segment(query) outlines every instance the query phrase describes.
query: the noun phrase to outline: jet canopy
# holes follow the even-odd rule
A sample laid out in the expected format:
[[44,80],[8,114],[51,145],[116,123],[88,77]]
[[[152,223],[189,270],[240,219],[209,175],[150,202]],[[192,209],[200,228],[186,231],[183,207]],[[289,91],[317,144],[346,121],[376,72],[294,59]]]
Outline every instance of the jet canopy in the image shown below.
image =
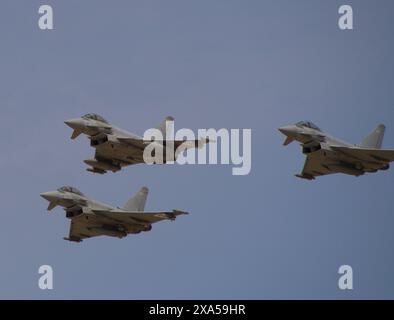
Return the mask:
[[108,123],[108,121],[99,115],[92,113],[88,113],[90,114],[86,114],[82,116],[83,119],[90,120],[88,119],[92,120],[101,121],[101,122],[109,124]]
[[59,192],[68,192],[76,194],[82,196],[84,196],[84,194],[77,189],[73,187],[69,186],[64,186],[58,189]]
[[301,127],[306,127],[316,130],[321,131],[321,129],[311,122],[309,121],[301,121],[296,123],[296,126]]

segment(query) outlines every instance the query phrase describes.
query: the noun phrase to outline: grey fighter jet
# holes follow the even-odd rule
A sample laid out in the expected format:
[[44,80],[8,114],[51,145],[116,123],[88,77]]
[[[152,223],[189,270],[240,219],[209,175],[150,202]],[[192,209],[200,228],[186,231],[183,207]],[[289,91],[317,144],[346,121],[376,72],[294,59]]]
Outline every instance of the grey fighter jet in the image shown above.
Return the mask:
[[306,160],[301,174],[296,174],[297,177],[312,180],[317,176],[321,176],[336,173],[342,173],[355,176],[360,176],[367,172],[375,172],[389,169],[391,161],[394,161],[394,150],[381,149],[383,139],[385,130],[385,126],[381,124],[358,145],[352,144],[339,140],[324,132],[311,122],[306,121],[302,121],[292,125],[288,125],[277,129],[287,137],[283,145],[287,145],[295,140],[301,143],[303,153],[306,154]]
[[152,228],[152,224],[164,220],[175,220],[177,216],[188,213],[180,210],[174,210],[170,212],[146,212],[144,209],[148,193],[148,189],[143,187],[130,199],[126,203],[122,208],[114,208],[87,197],[74,187],[64,186],[55,191],[45,192],[40,195],[49,202],[48,211],[59,205],[63,207],[66,212],[66,217],[72,220],[69,235],[65,240],[80,242],[84,239],[102,235],[122,238],[130,234],[137,234],[143,231],[150,231]]
[[[143,154],[145,148],[150,141],[145,141],[139,136],[119,128],[111,124],[102,117],[96,114],[87,114],[79,118],[65,121],[65,123],[74,130],[70,139],[76,139],[81,133],[87,135],[90,140],[90,144],[95,150],[95,155],[93,159],[87,159],[83,161],[89,166],[87,170],[94,173],[104,174],[109,170],[113,172],[119,171],[122,167],[135,164],[144,163]],[[187,141],[181,140],[172,140],[174,152],[170,155],[166,155],[166,149],[165,147],[168,142],[166,135],[166,121],[173,121],[173,117],[167,117],[158,128],[162,133],[164,141],[161,144],[164,148],[162,164],[167,160],[174,161],[179,153],[176,152],[181,152],[189,148],[201,148],[204,144],[209,142],[208,139],[192,140]]]

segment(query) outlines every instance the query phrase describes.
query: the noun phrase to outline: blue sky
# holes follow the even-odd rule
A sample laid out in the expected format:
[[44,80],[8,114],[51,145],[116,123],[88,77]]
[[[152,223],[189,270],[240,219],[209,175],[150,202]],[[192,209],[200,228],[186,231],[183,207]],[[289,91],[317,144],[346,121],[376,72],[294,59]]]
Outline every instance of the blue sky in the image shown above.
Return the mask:
[[[55,31],[40,31],[37,25],[39,1],[6,1],[1,2],[0,116],[2,121],[0,194],[2,206],[0,230],[0,298],[192,299],[343,298],[394,298],[393,214],[392,210],[393,170],[356,178],[343,175],[331,175],[311,182],[294,178],[303,167],[303,156],[295,143],[284,149],[283,138],[276,128],[306,118],[339,138],[356,143],[361,141],[377,124],[383,122],[387,127],[384,147],[394,148],[393,85],[394,71],[392,33],[394,4],[390,1],[345,1],[353,5],[355,30],[342,32],[337,27],[339,1],[223,1],[119,1],[45,1],[53,6]],[[175,116],[177,128],[252,128],[252,172],[247,176],[231,176],[231,166],[132,166],[118,173],[98,176],[86,172],[82,160],[94,155],[87,138],[70,141],[71,131],[62,121],[94,111],[120,127],[139,134],[155,126],[167,115]],[[121,205],[142,186],[149,186],[150,192],[146,210],[179,208],[191,212],[175,221],[156,224],[151,232],[123,239],[97,238],[75,244],[62,240],[68,233],[69,223],[60,207],[47,214],[47,203],[38,195],[66,184],[74,185],[91,197],[115,206]],[[42,291],[37,287],[39,265],[50,264],[54,270],[54,291]],[[354,272],[354,291],[338,290],[338,267],[350,263]]]

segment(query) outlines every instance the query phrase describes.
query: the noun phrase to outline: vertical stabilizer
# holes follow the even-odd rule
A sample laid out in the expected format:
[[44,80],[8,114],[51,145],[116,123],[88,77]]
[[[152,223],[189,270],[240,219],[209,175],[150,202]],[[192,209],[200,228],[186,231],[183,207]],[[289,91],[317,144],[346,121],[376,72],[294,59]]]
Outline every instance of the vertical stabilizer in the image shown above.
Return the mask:
[[128,211],[144,211],[145,205],[149,190],[147,187],[142,187],[133,197],[129,199],[123,207],[122,209]]
[[[158,129],[162,132],[163,136],[163,140],[166,140],[166,122],[169,121],[174,121],[174,118],[170,116],[167,116],[164,120],[157,128]],[[172,131],[172,127],[170,125],[168,129]],[[173,132],[169,132],[170,135],[174,134]]]
[[385,131],[385,125],[381,124],[377,126],[377,128],[364,139],[361,144],[361,147],[368,148],[373,148],[380,149],[382,145],[382,143]]

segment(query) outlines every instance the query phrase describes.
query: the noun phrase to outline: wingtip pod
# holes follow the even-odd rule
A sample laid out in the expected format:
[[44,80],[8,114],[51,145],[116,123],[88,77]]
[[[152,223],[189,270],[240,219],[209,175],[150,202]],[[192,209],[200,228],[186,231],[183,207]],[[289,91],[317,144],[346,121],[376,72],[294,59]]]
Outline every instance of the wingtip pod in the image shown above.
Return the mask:
[[73,242],[79,243],[82,242],[82,239],[75,237],[64,237],[63,239],[68,241]]
[[174,209],[173,210],[174,215],[187,215],[190,213],[185,211]]
[[96,168],[86,168],[86,171],[99,174],[105,174],[107,171]]
[[175,221],[177,217],[177,216],[182,215],[186,215],[190,213],[185,211],[174,209],[173,209],[171,213],[167,213],[166,215],[167,219],[172,220],[170,221]]
[[315,177],[311,175],[303,174],[295,174],[295,178],[296,177],[303,179],[310,180],[315,180]]

